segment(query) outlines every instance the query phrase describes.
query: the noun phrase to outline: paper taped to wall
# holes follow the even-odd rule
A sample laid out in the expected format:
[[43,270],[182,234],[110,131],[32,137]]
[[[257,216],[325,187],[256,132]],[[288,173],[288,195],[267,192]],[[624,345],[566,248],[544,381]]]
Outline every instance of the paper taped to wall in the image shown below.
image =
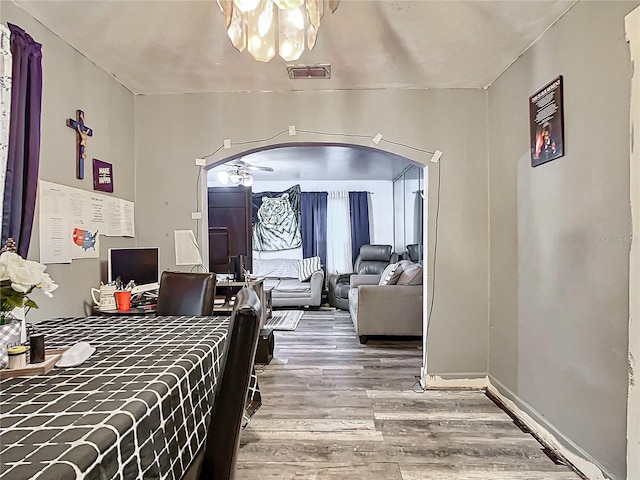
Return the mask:
[[202,259],[196,239],[192,231],[190,230],[174,230],[175,242],[175,253],[176,265],[198,265],[202,264]]

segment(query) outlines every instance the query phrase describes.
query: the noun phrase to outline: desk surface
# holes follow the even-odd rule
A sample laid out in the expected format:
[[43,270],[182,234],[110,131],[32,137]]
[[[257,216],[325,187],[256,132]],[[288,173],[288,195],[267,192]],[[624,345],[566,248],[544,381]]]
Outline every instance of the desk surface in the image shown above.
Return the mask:
[[45,332],[46,348],[67,347],[80,340],[89,341],[97,350],[82,366],[55,370],[44,376],[10,378],[0,381],[0,478],[15,480],[32,478],[57,480],[81,478],[121,479],[126,478],[180,479],[205,441],[205,430],[228,328],[228,317],[92,317],[57,319],[38,324],[39,330]]

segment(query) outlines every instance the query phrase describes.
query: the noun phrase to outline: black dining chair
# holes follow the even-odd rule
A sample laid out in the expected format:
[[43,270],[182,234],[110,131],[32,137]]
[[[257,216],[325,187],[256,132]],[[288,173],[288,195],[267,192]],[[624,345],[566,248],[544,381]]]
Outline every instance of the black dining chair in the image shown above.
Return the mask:
[[235,477],[236,465],[244,410],[253,368],[261,321],[261,309],[259,297],[252,287],[244,287],[238,292],[230,322],[228,336],[215,390],[213,405],[208,428],[204,455],[199,480],[230,480]]
[[214,303],[216,279],[215,273],[192,273],[164,271],[161,276],[156,309],[156,315],[163,315],[207,316],[212,315]]

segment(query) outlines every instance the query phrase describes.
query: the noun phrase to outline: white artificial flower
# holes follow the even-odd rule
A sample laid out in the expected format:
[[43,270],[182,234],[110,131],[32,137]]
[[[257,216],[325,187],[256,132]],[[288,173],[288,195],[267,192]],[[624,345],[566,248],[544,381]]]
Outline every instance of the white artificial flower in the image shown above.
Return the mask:
[[0,281],[11,280],[8,272],[9,268],[9,264],[13,262],[17,256],[17,254],[10,252],[3,252],[0,256]]
[[34,288],[40,288],[47,296],[51,297],[51,294],[58,286],[45,271],[46,267],[41,263],[24,259],[14,252],[7,251],[0,254],[0,281],[10,281],[12,289],[20,293],[27,293]]
[[52,292],[58,288],[58,286],[51,278],[48,273],[43,273],[43,277],[41,281],[35,286],[41,289],[45,295],[49,297],[53,297]]

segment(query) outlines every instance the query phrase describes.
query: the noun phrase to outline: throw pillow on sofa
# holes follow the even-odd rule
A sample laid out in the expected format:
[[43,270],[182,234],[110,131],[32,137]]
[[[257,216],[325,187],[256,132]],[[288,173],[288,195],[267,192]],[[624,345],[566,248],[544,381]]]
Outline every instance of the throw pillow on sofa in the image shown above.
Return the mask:
[[400,262],[402,271],[397,281],[397,285],[421,285],[423,282],[423,267],[420,265],[412,262],[408,260],[404,260]]
[[322,270],[320,257],[316,256],[316,257],[303,258],[302,260],[297,260],[298,274],[298,280],[302,282],[310,279],[314,272]]
[[402,268],[400,263],[392,263],[387,266],[383,272],[380,278],[379,285],[395,285],[399,278],[402,273]]

